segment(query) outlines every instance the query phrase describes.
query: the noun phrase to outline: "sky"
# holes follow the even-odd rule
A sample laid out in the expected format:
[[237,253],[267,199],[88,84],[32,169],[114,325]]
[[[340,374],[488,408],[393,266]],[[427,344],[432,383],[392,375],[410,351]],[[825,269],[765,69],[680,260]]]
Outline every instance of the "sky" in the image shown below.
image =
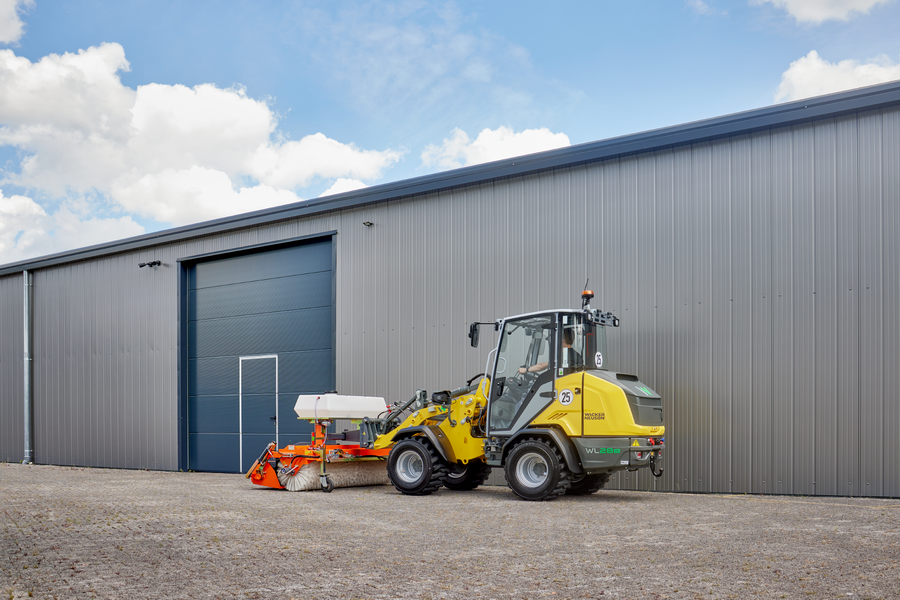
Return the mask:
[[0,264],[465,166],[765,107],[773,104],[900,79],[900,0],[682,0],[537,2],[380,0],[362,1],[0,0]]

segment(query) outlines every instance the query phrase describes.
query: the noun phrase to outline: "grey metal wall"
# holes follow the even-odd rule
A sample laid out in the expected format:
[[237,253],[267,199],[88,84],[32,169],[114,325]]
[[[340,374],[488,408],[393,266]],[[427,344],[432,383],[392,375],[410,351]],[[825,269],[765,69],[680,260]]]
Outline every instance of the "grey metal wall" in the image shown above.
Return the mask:
[[0,345],[0,461],[9,462],[20,462],[24,456],[23,423],[23,363],[24,349],[23,322],[24,316],[23,309],[24,295],[22,274],[0,277]]
[[864,113],[680,147],[394,203],[358,213],[357,223],[373,221],[371,229],[345,222],[339,246],[339,388],[354,393],[379,393],[391,398],[408,397],[414,388],[445,389],[482,370],[484,353],[466,347],[465,322],[556,306],[574,306],[587,276],[598,295],[595,304],[620,315],[623,327],[610,333],[611,368],[637,373],[664,396],[669,425],[666,475],[658,482],[645,473],[619,476],[616,486],[690,491],[900,496],[900,464],[894,430],[900,422],[900,247],[900,109]]
[[[900,449],[893,431],[900,422],[900,247],[900,108],[892,108],[673,148],[292,221],[285,221],[39,271],[35,276],[37,455],[38,462],[177,469],[177,258],[337,230],[337,387],[342,393],[380,395],[392,400],[409,398],[417,387],[444,390],[483,370],[487,348],[469,349],[465,335],[468,322],[545,308],[575,306],[586,277],[597,294],[594,305],[617,313],[623,326],[610,332],[610,368],[634,372],[663,395],[668,418],[666,474],[657,482],[645,474],[619,477],[619,487],[695,491],[900,496]],[[164,267],[138,270],[137,262],[161,259]]]
[[166,269],[138,269],[137,263],[148,261],[147,257],[121,255],[37,271],[34,276],[34,325],[35,461],[40,463],[141,468],[173,468],[177,452],[175,416],[176,349],[169,331],[174,331],[173,314],[165,308],[173,303],[169,293],[175,288]]

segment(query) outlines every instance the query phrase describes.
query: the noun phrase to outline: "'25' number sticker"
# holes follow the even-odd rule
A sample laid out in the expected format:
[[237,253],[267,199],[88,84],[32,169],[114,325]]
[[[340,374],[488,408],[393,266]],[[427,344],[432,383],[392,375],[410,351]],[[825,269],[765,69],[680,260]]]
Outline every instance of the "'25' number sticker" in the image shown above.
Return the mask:
[[559,403],[565,406],[570,405],[573,400],[573,395],[572,391],[568,389],[560,390],[559,397]]

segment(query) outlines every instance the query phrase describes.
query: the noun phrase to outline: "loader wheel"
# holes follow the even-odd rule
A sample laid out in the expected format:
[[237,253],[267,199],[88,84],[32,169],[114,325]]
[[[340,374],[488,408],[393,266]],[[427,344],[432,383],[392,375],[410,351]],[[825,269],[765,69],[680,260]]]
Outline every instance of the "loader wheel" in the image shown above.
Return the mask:
[[427,495],[436,491],[444,484],[444,480],[447,474],[447,468],[427,441],[421,438],[409,438],[396,443],[391,450],[388,457],[387,466],[388,476],[395,488],[403,494],[414,495]]
[[555,447],[539,439],[531,438],[515,445],[508,455],[505,467],[505,473],[508,485],[521,499],[538,501],[551,500],[566,492],[571,484],[571,474]]
[[579,480],[572,482],[571,486],[566,492],[567,495],[589,495],[594,493],[603,488],[610,478],[610,473],[602,473],[600,474],[586,475]]
[[473,460],[461,467],[456,471],[450,470],[444,482],[444,486],[452,490],[462,491],[475,489],[486,481],[491,472],[491,467],[478,460]]

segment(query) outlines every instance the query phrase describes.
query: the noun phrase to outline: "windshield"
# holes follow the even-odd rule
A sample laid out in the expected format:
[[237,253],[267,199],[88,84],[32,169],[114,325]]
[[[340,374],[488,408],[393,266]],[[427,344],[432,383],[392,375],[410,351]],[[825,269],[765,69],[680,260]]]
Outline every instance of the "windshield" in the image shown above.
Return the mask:
[[511,377],[516,375],[519,368],[527,369],[531,372],[542,371],[548,367],[550,352],[550,335],[552,331],[552,317],[547,315],[507,322],[502,333],[497,361],[496,375],[504,377]]
[[582,313],[562,313],[560,317],[560,327],[561,331],[559,349],[558,366],[560,375],[591,369],[605,369],[606,357],[606,341],[605,328],[601,326],[595,326]]

